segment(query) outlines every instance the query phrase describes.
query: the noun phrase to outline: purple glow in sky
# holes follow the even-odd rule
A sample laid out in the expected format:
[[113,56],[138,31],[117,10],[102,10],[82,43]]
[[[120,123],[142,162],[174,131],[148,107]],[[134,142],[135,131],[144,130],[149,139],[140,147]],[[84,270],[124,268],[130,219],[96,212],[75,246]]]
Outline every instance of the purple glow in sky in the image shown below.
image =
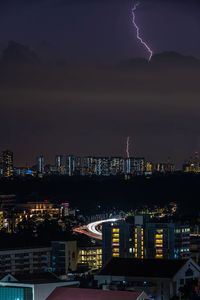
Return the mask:
[[150,61],[153,55],[153,51],[151,49],[147,44],[141,37],[140,34],[140,30],[137,24],[136,23],[135,18],[136,20],[135,11],[138,9],[136,8],[140,5],[139,1],[138,3],[136,3],[132,9],[132,14],[133,18],[132,21],[135,28],[136,28],[137,38],[140,42],[147,50],[149,54],[149,56],[148,60]]

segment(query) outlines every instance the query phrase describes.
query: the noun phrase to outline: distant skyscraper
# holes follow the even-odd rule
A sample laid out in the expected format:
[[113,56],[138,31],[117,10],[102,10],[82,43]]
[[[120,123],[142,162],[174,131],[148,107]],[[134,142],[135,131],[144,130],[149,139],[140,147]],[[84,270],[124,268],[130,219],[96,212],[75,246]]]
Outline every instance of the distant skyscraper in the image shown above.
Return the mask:
[[41,174],[45,173],[44,172],[44,158],[41,154],[41,156],[37,157],[37,172]]
[[72,155],[68,155],[66,158],[66,173],[68,176],[72,176],[75,175],[76,167],[76,157]]
[[8,150],[2,152],[2,163],[3,173],[3,177],[9,177],[13,176],[14,169],[13,168],[13,152],[12,152]]
[[63,167],[63,155],[56,155],[56,167],[57,169],[61,168],[62,165]]
[[66,174],[65,173],[65,169],[66,171],[64,163],[63,155],[56,155],[55,163],[55,167],[56,171],[57,172],[62,175]]
[[124,158],[120,157],[112,157],[110,160],[110,174],[113,175],[119,175],[124,173]]

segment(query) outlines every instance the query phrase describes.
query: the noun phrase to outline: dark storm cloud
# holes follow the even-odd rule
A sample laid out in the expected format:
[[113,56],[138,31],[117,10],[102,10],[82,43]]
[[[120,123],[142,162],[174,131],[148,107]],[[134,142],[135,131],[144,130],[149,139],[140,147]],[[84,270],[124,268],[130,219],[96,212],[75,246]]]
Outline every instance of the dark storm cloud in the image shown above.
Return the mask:
[[[78,0],[68,1],[54,0],[4,1],[0,2],[0,40],[5,46],[10,39],[18,42],[11,43],[3,53],[0,69],[0,94],[1,104],[0,133],[1,147],[10,148],[15,152],[16,164],[21,165],[26,161],[34,162],[34,157],[42,152],[52,158],[55,153],[63,153],[107,155],[123,155],[126,136],[131,135],[131,151],[139,155],[145,155],[148,159],[165,160],[169,155],[176,160],[184,159],[200,146],[200,123],[198,113],[200,109],[199,97],[200,91],[199,81],[200,73],[197,60],[172,53],[167,53],[155,56],[150,64],[145,61],[134,60],[135,56],[146,57],[146,51],[135,38],[135,32],[131,21],[129,0]],[[171,50],[199,57],[200,52],[199,33],[199,10],[194,8],[200,1],[143,0],[138,10],[137,21],[140,25],[142,35],[151,45],[155,53]],[[57,51],[58,60],[48,62],[47,55],[52,44]],[[61,62],[61,58],[65,59],[66,63]],[[41,52],[45,60],[41,60]],[[173,3],[176,7],[171,10]]]
[[52,160],[54,153],[72,153],[82,155],[124,155],[124,139],[130,134],[132,142],[131,147],[136,155],[145,155],[148,159],[157,160],[164,160],[169,155],[177,161],[190,155],[199,145],[200,128],[198,112],[200,108],[199,99],[200,88],[199,84],[200,68],[198,67],[199,61],[173,53],[167,53],[155,56],[151,63],[145,65],[132,61],[117,67],[70,67],[65,65],[47,64],[33,60],[36,56],[29,48],[11,43],[12,48],[1,66],[0,81],[1,115],[0,126],[4,128],[0,133],[0,137],[3,146],[14,150],[16,158],[16,164],[21,165],[26,161],[34,163],[34,158],[40,153],[44,153],[47,159]]

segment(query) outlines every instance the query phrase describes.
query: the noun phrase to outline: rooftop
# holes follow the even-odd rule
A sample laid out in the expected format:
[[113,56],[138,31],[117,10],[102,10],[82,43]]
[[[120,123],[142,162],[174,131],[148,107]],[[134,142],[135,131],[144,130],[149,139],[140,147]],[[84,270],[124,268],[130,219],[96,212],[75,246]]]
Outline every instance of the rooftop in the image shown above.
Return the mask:
[[[10,282],[28,284],[36,284],[51,283],[64,282],[57,277],[57,276],[52,273],[48,272],[41,272],[39,273],[35,273],[29,274],[31,273],[25,273],[14,275],[14,276],[12,275],[9,281]],[[12,280],[13,276],[16,281]],[[2,277],[1,279],[3,279]]]
[[101,300],[137,300],[141,293],[132,292],[118,291],[107,291],[91,289],[71,288],[64,287],[60,287],[55,289],[52,293],[47,299],[48,300],[84,300],[82,299],[92,300],[96,299]]
[[99,275],[123,276],[128,277],[144,277],[167,278],[172,278],[180,269],[186,262],[186,260],[176,260],[154,259],[140,259],[118,258],[113,258],[102,268],[98,274]]

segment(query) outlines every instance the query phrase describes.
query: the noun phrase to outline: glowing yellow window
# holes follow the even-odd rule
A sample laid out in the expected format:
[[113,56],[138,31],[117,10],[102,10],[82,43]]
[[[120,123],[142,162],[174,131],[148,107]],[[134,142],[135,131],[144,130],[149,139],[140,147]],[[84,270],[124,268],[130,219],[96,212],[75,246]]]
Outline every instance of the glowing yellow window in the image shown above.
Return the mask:
[[137,258],[137,254],[135,254],[135,258]]
[[137,228],[135,228],[135,232],[137,233]]
[[113,232],[113,237],[115,238],[119,238],[119,234],[114,233],[116,234],[114,234]]
[[161,239],[156,239],[155,243],[156,241],[156,244],[162,244],[163,242],[163,240]]
[[113,253],[113,257],[119,257],[119,253]]
[[119,233],[119,228],[113,228],[112,231],[114,233]]
[[113,248],[113,252],[119,252],[119,248]]
[[119,239],[113,238],[112,242],[113,240],[113,243],[119,243]]
[[163,237],[163,235],[161,234],[156,234],[155,237],[157,239],[162,239]]
[[156,254],[155,258],[160,259],[164,258],[163,257],[163,255],[161,254]]
[[137,239],[137,234],[135,234],[135,238]]

